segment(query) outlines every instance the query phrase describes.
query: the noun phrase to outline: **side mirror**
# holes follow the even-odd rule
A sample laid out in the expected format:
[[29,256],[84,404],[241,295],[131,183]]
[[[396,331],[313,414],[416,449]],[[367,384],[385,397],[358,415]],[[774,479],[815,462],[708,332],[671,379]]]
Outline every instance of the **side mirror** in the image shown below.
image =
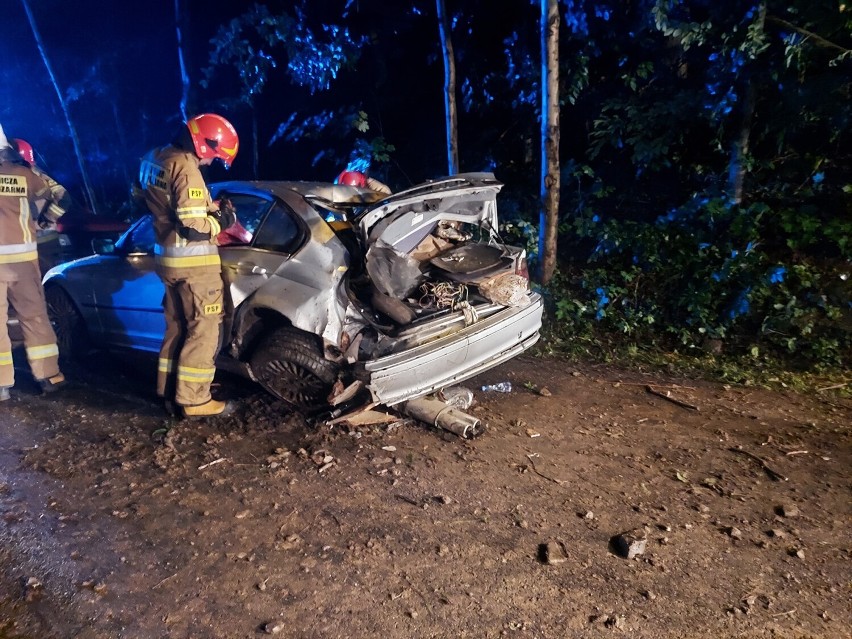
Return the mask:
[[95,238],[91,240],[91,245],[94,253],[100,255],[112,255],[115,251],[115,243],[113,239],[105,238]]

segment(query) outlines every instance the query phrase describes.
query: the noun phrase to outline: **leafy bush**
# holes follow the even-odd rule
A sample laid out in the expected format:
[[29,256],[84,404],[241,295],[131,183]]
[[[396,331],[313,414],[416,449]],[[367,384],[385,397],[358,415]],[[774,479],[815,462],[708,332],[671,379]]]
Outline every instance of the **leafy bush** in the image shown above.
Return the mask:
[[628,337],[634,343],[665,348],[719,350],[738,355],[782,357],[803,367],[842,366],[848,359],[852,345],[852,300],[850,293],[850,245],[852,223],[822,219],[821,211],[809,205],[796,209],[774,208],[763,202],[731,207],[724,197],[697,199],[650,222],[610,219],[587,208],[561,229],[561,236],[576,246],[591,245],[588,260],[568,260],[547,290],[560,335],[586,336],[602,330]]

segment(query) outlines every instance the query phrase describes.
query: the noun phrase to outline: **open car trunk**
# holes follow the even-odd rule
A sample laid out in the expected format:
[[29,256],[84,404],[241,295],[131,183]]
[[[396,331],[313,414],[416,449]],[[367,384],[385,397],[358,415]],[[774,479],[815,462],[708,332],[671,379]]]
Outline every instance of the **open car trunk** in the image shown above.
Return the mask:
[[502,185],[489,173],[460,175],[428,183],[385,199],[362,214],[358,220],[359,243],[364,251],[364,269],[350,278],[347,284],[350,300],[374,331],[362,336],[359,364],[376,401],[391,405],[450,386],[505,361],[532,346],[538,340],[542,311],[541,297],[529,292],[525,250],[504,244],[498,234],[496,196]]
[[365,270],[349,279],[350,296],[384,334],[393,335],[421,319],[453,311],[466,311],[472,323],[476,317],[476,306],[494,303],[510,307],[529,304],[526,256],[523,249],[503,244],[497,230],[496,196],[502,185],[490,174],[465,174],[420,186],[387,199],[367,211],[359,219],[358,231],[364,252]]

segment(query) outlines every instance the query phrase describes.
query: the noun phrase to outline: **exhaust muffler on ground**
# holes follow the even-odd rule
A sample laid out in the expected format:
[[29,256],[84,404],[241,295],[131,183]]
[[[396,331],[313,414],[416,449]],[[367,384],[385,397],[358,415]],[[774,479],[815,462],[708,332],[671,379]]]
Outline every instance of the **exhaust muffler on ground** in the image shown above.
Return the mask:
[[394,408],[412,418],[446,430],[466,439],[471,439],[481,434],[482,430],[481,420],[466,413],[457,407],[450,405],[432,396],[427,396],[405,402]]

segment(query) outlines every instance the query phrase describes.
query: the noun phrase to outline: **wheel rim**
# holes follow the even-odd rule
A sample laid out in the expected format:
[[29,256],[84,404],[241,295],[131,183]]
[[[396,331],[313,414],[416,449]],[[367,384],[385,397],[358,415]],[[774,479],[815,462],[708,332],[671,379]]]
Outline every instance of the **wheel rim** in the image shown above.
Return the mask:
[[77,312],[64,297],[58,296],[51,296],[52,299],[48,299],[48,311],[49,319],[57,338],[57,344],[61,352],[66,354],[71,352],[73,341],[74,326],[77,318]]
[[314,404],[324,396],[328,385],[324,381],[308,370],[294,363],[283,360],[273,360],[264,367],[263,384],[275,395],[297,406],[308,407]]

